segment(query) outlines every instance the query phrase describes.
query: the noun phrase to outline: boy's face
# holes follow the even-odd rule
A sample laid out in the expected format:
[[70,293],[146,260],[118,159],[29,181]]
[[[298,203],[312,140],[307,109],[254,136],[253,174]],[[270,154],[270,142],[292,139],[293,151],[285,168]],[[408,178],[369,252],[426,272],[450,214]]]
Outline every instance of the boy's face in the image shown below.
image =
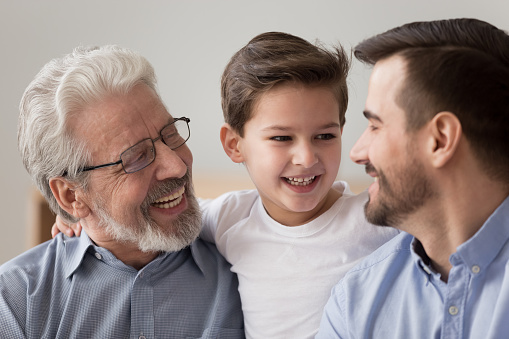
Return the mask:
[[329,208],[339,195],[330,188],[337,176],[341,157],[341,129],[339,119],[339,104],[330,90],[324,87],[308,87],[297,84],[283,84],[272,89],[260,97],[254,107],[252,118],[244,125],[244,137],[239,139],[238,147],[242,160],[259,192],[267,212],[277,221],[288,226],[303,224],[313,219]]

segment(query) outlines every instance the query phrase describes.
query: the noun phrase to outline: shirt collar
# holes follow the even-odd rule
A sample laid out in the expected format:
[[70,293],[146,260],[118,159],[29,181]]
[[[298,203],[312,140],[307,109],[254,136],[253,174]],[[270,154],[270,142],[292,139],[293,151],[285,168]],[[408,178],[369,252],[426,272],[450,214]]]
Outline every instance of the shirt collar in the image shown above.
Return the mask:
[[[469,267],[476,265],[482,267],[486,267],[493,261],[504,245],[509,239],[509,197],[507,197],[501,205],[490,216],[476,234],[457,248],[457,252],[451,255],[450,260],[452,265],[457,265],[462,262]],[[438,274],[429,267],[430,259],[427,255],[419,240],[414,238],[411,244],[411,252],[418,267],[419,267],[429,275]]]
[[[193,256],[194,261],[202,273],[203,274],[205,274],[206,270],[205,271],[206,264],[205,264],[208,260],[204,257],[205,253],[204,251],[200,251],[198,248],[199,245],[203,245],[197,242],[201,242],[205,243],[206,242],[198,238],[190,245],[191,252],[192,258]],[[214,246],[216,245],[211,245]]]
[[417,266],[427,274],[428,276],[436,274],[430,266],[431,261],[424,249],[421,242],[416,238],[414,237],[411,243],[411,254]]
[[91,246],[93,248],[93,244],[88,236],[85,231],[82,230],[81,235],[78,237],[69,238],[69,237],[62,235],[64,239],[65,248],[66,256],[66,265],[65,269],[66,277],[69,278],[77,269],[80,265],[83,260],[85,254]]
[[509,197],[507,197],[490,216],[476,234],[457,248],[457,252],[451,256],[451,263],[454,265],[460,258],[470,267],[476,265],[482,268],[488,266],[495,258],[501,250],[504,245],[509,239]]
[[[78,268],[81,264],[86,253],[91,248],[96,247],[83,229],[79,237],[71,238],[61,235],[64,239],[66,255],[66,262],[65,273],[67,278],[71,276]],[[192,258],[202,273],[205,274],[206,258],[204,257],[205,253],[196,248],[201,244],[196,244],[200,239],[196,240],[189,246]],[[168,256],[172,254],[171,252],[160,254],[155,260],[161,262]]]

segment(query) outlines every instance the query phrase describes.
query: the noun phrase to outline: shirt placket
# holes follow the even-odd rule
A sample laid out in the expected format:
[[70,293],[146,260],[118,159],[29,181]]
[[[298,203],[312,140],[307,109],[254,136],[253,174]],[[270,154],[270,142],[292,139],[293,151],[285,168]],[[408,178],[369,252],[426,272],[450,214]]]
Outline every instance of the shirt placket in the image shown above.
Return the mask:
[[153,301],[154,295],[153,287],[150,280],[150,274],[146,272],[142,269],[138,274],[133,284],[131,300],[131,339],[150,339],[155,337],[154,328],[154,305]]
[[451,259],[453,266],[450,272],[446,288],[445,298],[443,308],[443,314],[442,333],[441,338],[445,339],[448,338],[463,338],[464,324],[466,313],[465,307],[468,295],[468,289],[470,285],[471,275],[465,264],[458,258],[453,256]]

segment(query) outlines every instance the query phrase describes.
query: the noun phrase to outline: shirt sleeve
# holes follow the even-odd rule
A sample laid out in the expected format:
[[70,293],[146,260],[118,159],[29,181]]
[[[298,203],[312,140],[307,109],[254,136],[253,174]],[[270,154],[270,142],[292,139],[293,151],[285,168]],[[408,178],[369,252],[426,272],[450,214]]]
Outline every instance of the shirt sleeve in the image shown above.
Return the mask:
[[24,327],[26,320],[26,313],[24,309],[26,306],[26,297],[27,291],[22,279],[15,279],[13,274],[9,272],[2,272],[0,275],[0,313],[1,317],[0,322],[0,338],[26,338]]
[[324,309],[324,312],[321,321],[318,333],[315,338],[320,339],[343,338],[347,338],[346,333],[347,332],[346,327],[345,315],[342,308],[344,296],[341,284],[340,282],[333,289],[330,297]]
[[245,190],[241,191],[234,191],[226,193],[214,199],[198,199],[202,213],[202,229],[200,237],[207,242],[218,243],[218,239],[234,225],[247,216],[248,216],[254,203],[258,197],[257,190]]

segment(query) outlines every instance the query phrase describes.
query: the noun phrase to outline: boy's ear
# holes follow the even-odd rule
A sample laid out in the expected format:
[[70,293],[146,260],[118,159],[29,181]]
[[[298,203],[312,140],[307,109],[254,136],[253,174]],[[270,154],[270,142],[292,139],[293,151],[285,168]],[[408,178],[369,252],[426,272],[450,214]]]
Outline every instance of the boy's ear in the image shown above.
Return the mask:
[[81,219],[86,217],[90,214],[90,210],[88,205],[82,198],[81,193],[76,190],[74,186],[65,179],[61,177],[57,177],[50,179],[49,184],[53,194],[61,208],[70,214],[77,218]]
[[437,168],[443,167],[454,155],[460,144],[462,135],[462,128],[461,123],[455,114],[448,112],[441,112],[436,114],[429,124],[430,130],[430,138],[429,149],[433,166]]
[[245,161],[240,151],[239,144],[240,140],[242,139],[237,132],[233,130],[233,129],[228,123],[224,123],[220,130],[220,137],[225,153],[229,156],[232,161],[236,163],[241,163]]

